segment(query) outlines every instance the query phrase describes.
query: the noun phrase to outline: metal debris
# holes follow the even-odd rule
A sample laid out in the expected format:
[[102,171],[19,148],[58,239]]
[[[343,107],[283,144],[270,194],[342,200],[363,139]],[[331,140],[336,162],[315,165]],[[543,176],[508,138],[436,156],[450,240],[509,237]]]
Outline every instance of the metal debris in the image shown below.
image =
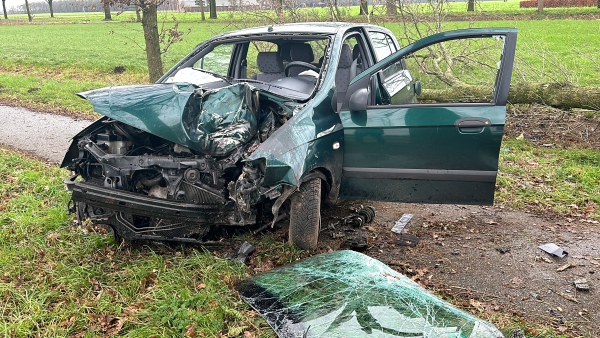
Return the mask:
[[574,267],[578,266],[578,264],[573,262],[566,264],[556,269],[558,270],[555,271],[560,272],[561,272],[572,267]]
[[564,250],[553,243],[548,243],[546,244],[538,247],[549,254],[562,258],[566,257],[569,253],[565,251]]
[[575,288],[580,291],[589,291],[590,288],[587,280],[583,278],[581,279],[576,279],[574,282]]
[[393,232],[397,233],[401,233],[410,220],[412,219],[413,215],[414,214],[403,214],[401,218],[396,222],[391,230]]
[[502,254],[504,254],[510,252],[510,248],[504,247],[499,247],[501,248],[496,248],[496,250]]
[[348,216],[343,218],[340,222],[343,225],[349,225],[356,228],[363,226],[363,225],[371,222],[375,217],[375,208],[368,206],[365,207],[361,205],[360,207],[356,209],[354,214]]
[[225,255],[225,259],[226,258],[234,260],[237,260],[245,264],[247,260],[248,256],[250,256],[256,249],[253,245],[246,241],[240,246],[240,247],[237,252],[237,254],[235,254],[229,253]]
[[368,247],[368,245],[367,238],[363,236],[357,236],[357,237],[345,240],[344,243],[349,246],[351,250],[360,252],[365,251]]

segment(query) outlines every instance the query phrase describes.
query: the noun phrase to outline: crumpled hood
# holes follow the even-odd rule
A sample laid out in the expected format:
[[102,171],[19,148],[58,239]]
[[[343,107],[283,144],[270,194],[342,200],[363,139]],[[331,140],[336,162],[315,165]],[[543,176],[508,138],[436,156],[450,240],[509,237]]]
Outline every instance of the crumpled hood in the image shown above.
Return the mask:
[[211,90],[204,90],[187,83],[159,84],[108,87],[77,94],[91,102],[95,111],[110,118],[203,153],[215,156],[224,156],[237,147],[249,141],[255,135],[257,128],[257,120],[251,97],[254,88],[244,83]]

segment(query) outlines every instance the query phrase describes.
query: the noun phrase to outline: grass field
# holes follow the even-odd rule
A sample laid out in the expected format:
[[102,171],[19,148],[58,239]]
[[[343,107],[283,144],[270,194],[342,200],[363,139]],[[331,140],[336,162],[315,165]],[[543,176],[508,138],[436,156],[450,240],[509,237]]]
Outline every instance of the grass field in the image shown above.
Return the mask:
[[[17,25],[0,26],[0,56],[0,98],[23,103],[33,107],[42,105],[51,110],[81,111],[91,113],[91,105],[73,95],[78,92],[110,85],[141,83],[147,82],[145,52],[135,44],[143,44],[140,24],[135,23],[114,22],[89,24]],[[446,30],[470,27],[515,27],[519,29],[516,69],[513,82],[547,82],[568,81],[585,86],[600,86],[600,23],[596,20],[514,20],[510,21],[479,21],[470,23],[466,21],[449,22],[444,24]],[[234,28],[224,23],[206,22],[182,23],[179,28],[189,32],[182,43],[175,44],[164,57],[165,71],[186,54],[197,44],[213,36]],[[403,28],[397,23],[382,24],[392,30],[403,44]],[[125,74],[115,74],[114,69],[119,66],[125,67]]]

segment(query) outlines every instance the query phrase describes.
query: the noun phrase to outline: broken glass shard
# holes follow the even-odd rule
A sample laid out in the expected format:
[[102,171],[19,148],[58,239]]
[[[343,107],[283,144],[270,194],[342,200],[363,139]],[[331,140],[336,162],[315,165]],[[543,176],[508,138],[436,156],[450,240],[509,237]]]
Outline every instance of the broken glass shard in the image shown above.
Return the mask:
[[244,300],[262,315],[280,337],[412,337],[435,338],[498,338],[505,336],[492,325],[456,308],[435,296],[408,278],[393,270],[378,260],[353,251],[337,251],[316,256],[251,278],[238,283],[236,288]]

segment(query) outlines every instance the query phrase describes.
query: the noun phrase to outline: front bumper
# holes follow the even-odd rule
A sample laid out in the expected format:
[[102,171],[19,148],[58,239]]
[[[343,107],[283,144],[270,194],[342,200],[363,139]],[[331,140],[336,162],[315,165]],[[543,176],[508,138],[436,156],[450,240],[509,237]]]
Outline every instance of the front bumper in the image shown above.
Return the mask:
[[100,208],[116,212],[123,212],[139,216],[156,218],[184,222],[215,225],[250,225],[256,222],[252,219],[239,218],[239,213],[233,202],[224,204],[189,204],[176,201],[157,198],[126,191],[103,187],[83,182],[75,182],[77,175],[67,178],[64,182],[72,193],[72,201],[77,202],[82,202],[94,208]]

